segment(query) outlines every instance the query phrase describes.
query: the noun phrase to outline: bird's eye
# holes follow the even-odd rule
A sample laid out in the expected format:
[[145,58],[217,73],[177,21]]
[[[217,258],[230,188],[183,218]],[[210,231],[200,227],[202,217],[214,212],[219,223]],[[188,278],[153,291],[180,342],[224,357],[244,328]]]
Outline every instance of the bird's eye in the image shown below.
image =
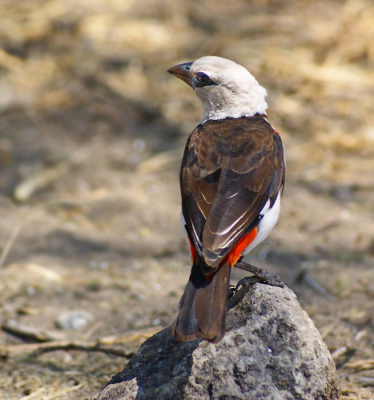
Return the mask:
[[202,72],[198,72],[192,80],[193,86],[194,87],[201,88],[206,86],[217,85],[217,84],[210,79],[208,75]]
[[208,75],[207,75],[203,73],[197,73],[196,75],[196,79],[199,83],[203,85],[209,81],[209,79]]

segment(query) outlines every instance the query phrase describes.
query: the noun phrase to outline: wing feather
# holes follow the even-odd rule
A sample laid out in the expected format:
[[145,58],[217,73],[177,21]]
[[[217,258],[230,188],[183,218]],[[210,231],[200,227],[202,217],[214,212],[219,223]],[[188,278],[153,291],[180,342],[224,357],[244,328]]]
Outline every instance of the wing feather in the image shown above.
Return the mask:
[[181,179],[182,208],[188,233],[203,261],[211,267],[216,267],[230,249],[250,228],[258,223],[261,210],[270,198],[271,206],[284,181],[284,159],[282,142],[279,136],[262,116],[209,121],[198,126],[191,135],[187,143],[182,163],[180,179]]

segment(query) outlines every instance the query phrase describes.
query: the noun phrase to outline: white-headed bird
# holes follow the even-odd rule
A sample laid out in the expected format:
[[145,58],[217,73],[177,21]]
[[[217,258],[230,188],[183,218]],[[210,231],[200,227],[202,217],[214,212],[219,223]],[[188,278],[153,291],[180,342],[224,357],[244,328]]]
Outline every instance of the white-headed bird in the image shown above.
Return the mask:
[[285,163],[283,145],[280,137],[266,119],[267,104],[265,100],[267,92],[245,68],[232,61],[218,57],[208,56],[192,62],[180,64],[167,71],[190,85],[202,103],[204,110],[203,119],[188,138],[181,166],[180,179],[182,202],[182,223],[189,239],[193,264],[189,280],[180,303],[180,312],[174,324],[173,333],[179,340],[188,341],[200,337],[212,342],[219,342],[225,333],[225,321],[231,268],[235,266],[247,270],[266,283],[279,286],[284,284],[275,277],[270,277],[266,271],[243,262],[243,257],[266,238],[277,222],[280,208],[280,200],[285,178]]

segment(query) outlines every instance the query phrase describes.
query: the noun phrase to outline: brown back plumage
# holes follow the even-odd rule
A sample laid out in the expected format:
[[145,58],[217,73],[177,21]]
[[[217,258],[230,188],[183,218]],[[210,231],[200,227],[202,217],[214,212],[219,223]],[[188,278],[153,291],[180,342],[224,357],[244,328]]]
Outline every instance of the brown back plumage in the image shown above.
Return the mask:
[[273,203],[284,181],[284,162],[283,149],[280,137],[262,115],[235,119],[214,120],[203,123],[194,130],[187,143],[182,163],[180,177],[183,213],[190,238],[197,250],[209,266],[216,267],[235,242],[243,236],[253,224],[258,223],[259,213],[269,198]]

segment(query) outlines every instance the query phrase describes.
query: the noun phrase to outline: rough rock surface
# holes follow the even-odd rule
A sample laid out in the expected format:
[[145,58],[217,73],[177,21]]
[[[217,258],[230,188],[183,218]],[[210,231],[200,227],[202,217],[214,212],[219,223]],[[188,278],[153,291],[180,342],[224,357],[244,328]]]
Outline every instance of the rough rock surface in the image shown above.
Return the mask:
[[305,311],[301,309],[294,293],[286,287],[282,289],[261,284],[255,284],[238,304],[229,311],[227,317],[227,332],[222,341],[216,345],[198,340],[187,343],[179,343],[172,336],[170,327],[163,330],[145,342],[123,371],[115,376],[92,400],[151,399],[173,400],[182,399],[244,399],[263,400],[304,399],[308,400],[327,399],[339,399],[340,382],[331,356],[319,333]]

